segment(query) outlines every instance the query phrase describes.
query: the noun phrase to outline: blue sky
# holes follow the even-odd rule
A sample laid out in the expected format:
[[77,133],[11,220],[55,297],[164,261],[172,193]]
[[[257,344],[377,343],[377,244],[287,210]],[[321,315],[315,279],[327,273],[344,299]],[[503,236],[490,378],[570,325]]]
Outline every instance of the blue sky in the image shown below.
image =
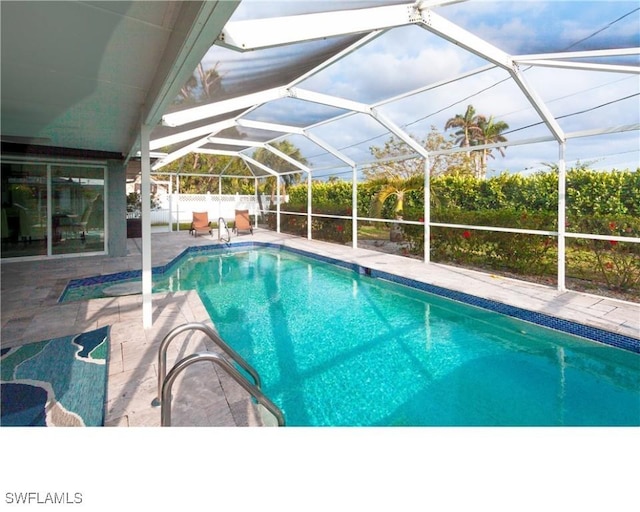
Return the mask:
[[[438,8],[438,13],[511,54],[524,54],[553,51],[640,46],[640,13],[637,2],[522,1],[514,2],[469,1]],[[378,101],[427,84],[449,80],[486,64],[482,59],[441,39],[418,27],[408,26],[391,31],[303,83],[301,87],[367,103]],[[382,108],[383,112],[417,138],[425,137],[432,124],[442,131],[447,119],[463,111],[472,103],[478,112],[507,122],[514,131],[507,139],[518,140],[550,134],[525,97],[502,70],[492,70],[461,81],[451,83],[415,97]],[[638,95],[640,80],[637,75],[535,67],[522,69],[524,76],[556,117],[567,116],[558,122],[568,132],[640,122]],[[638,167],[639,157],[638,131],[618,135],[570,140],[567,146],[567,159],[593,162],[595,167]],[[385,132],[377,123],[358,117],[317,130],[333,145],[359,161],[369,159],[369,145],[382,145],[387,137],[373,138]],[[490,162],[495,171],[532,169],[558,158],[557,143],[508,148],[506,159],[499,156]],[[251,1],[241,3],[234,18],[286,15],[300,10],[300,2]],[[636,56],[615,63],[639,64]],[[343,7],[346,3],[329,1],[331,5]],[[268,107],[273,111],[283,104]]]

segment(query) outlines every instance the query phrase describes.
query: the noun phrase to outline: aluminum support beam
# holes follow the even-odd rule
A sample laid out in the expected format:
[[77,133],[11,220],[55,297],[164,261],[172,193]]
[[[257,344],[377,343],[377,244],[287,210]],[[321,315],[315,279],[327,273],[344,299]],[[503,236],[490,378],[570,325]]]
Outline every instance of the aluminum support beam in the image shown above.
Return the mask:
[[527,60],[544,60],[567,59],[609,58],[611,57],[630,56],[640,55],[640,48],[624,48],[601,50],[592,50],[584,51],[564,52],[533,54],[529,54],[513,56],[514,60],[519,62]]
[[429,158],[429,152],[419,143],[393,122],[380,112],[372,108],[371,116],[395,135],[405,142],[421,156],[425,158]]
[[351,167],[355,167],[356,163],[352,160],[330,145],[321,138],[313,134],[306,130],[304,130],[304,136],[314,143],[321,147],[334,156]]
[[470,52],[483,58],[504,69],[511,69],[513,61],[510,55],[481,38],[471,33],[441,16],[430,10],[423,10],[420,25],[427,30],[452,43],[465,49]]
[[246,148],[253,147],[261,148],[265,146],[264,142],[249,140],[236,139],[219,137],[214,137],[210,136],[207,138],[209,143],[216,144],[237,146]]
[[216,116],[230,113],[245,108],[253,107],[260,104],[283,98],[288,96],[286,88],[282,87],[275,88],[230,99],[216,102],[164,115],[162,119],[164,125],[176,127],[203,119]]
[[258,129],[262,130],[279,132],[283,133],[304,135],[304,129],[296,126],[274,123],[244,119],[238,119],[235,124],[241,127]]
[[425,263],[430,263],[430,255],[431,249],[430,245],[431,241],[430,233],[431,221],[431,208],[430,199],[431,195],[430,184],[431,180],[430,171],[430,158],[426,157],[424,161],[424,239],[424,244],[423,242],[424,253],[423,258]]
[[554,60],[548,60],[540,59],[538,60],[522,60],[517,62],[520,64],[530,66],[547,67],[551,68],[572,69],[591,71],[597,71],[614,73],[633,74],[640,74],[640,67],[627,66],[623,65],[611,65],[595,63],[577,62]]
[[151,150],[155,150],[164,147],[169,146],[198,137],[213,135],[225,129],[235,126],[236,124],[234,119],[227,120],[190,130],[184,131],[171,135],[152,140],[150,144]]
[[276,175],[277,200],[276,211],[276,232],[279,234],[281,231],[281,187],[282,183],[280,175]]
[[273,146],[269,144],[265,144],[263,147],[280,158],[290,163],[301,170],[305,172],[310,174],[311,172],[310,168],[304,165],[298,161],[294,159],[285,153],[279,150]]
[[164,166],[188,154],[193,151],[197,148],[207,143],[208,138],[206,137],[195,142],[177,150],[158,161],[154,164],[152,169],[155,171]]
[[566,226],[566,164],[565,157],[566,143],[562,141],[559,145],[558,180],[558,235],[557,242],[558,246],[557,255],[557,285],[558,291],[562,292],[566,291],[566,240],[565,236]]
[[151,223],[150,219],[151,213],[150,196],[151,198],[150,157],[149,143],[152,127],[142,124],[140,131],[141,155],[141,191],[140,189],[141,200],[142,247],[142,300],[143,325],[144,329],[150,329],[153,323],[152,312],[152,269],[151,246]]
[[352,169],[352,247],[355,249],[358,245],[358,210],[357,177],[357,166],[353,164]]
[[514,63],[513,69],[509,70],[510,73],[513,79],[545,123],[557,141],[562,144],[566,139],[564,132],[544,102],[539,96],[535,90],[528,85],[523,75]]
[[298,88],[291,88],[287,90],[289,97],[330,106],[354,112],[366,113],[367,114],[371,111],[368,105],[358,102],[320,93]]
[[242,158],[245,162],[254,165],[259,168],[271,175],[279,178],[279,174],[277,172],[261,163],[250,157],[241,153],[238,153],[238,157]]
[[370,32],[376,30],[391,28],[415,23],[418,12],[412,2],[408,4],[328,12],[230,22],[226,24],[216,44],[242,51],[286,45],[293,43],[344,35]]
[[510,55],[486,41],[449,21],[430,10],[422,11],[422,21],[421,26],[427,30],[508,71],[513,79],[546,124],[558,142],[563,142],[565,138],[563,131],[551,113],[538,95],[527,83],[514,60]]
[[307,239],[312,241],[312,180],[311,173],[308,173],[307,178]]

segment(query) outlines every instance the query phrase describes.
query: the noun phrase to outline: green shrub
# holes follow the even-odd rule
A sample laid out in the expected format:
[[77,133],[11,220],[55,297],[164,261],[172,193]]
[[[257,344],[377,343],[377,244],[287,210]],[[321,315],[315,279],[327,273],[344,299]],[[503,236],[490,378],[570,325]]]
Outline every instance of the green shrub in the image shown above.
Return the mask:
[[[558,176],[557,169],[526,176],[506,173],[484,180],[468,176],[447,175],[431,178],[431,222],[553,231],[557,229]],[[640,237],[640,170],[628,171],[595,172],[581,167],[567,171],[566,196],[566,228],[568,232],[617,236]],[[517,273],[521,275],[543,275],[556,277],[557,239],[550,236],[494,232],[479,230],[431,227],[431,260]],[[566,276],[575,277],[618,290],[640,291],[640,244],[603,240],[567,239]],[[312,183],[313,212],[351,217],[352,186],[350,182]],[[329,219],[314,217],[312,228],[312,238],[342,243],[352,240],[351,219]],[[420,190],[407,190],[404,200],[403,219],[424,222],[424,193]],[[358,183],[358,216],[369,217],[372,199],[381,187],[381,182]],[[402,231],[411,253],[421,256],[424,252],[424,225],[402,225]],[[284,209],[297,212],[307,212],[307,184],[301,184],[289,187],[290,202]],[[306,217],[283,215],[281,229],[285,232],[306,237]],[[382,218],[393,218],[395,203],[388,199],[382,210]],[[267,220],[275,230],[274,216]]]
[[[492,232],[480,230],[432,227],[430,244],[432,261],[448,262],[485,268],[534,275],[544,275],[553,270],[555,263],[551,253],[556,245],[555,237],[514,233]],[[495,226],[538,230],[554,221],[549,214],[533,214],[508,209],[467,212],[457,211],[453,212],[438,211],[442,223]],[[424,226],[403,225],[405,239],[410,242],[411,253],[422,254],[424,250]],[[405,220],[423,220],[414,212],[405,212]]]
[[[351,218],[345,218],[313,217],[312,222],[312,237],[315,239],[344,244],[352,241],[352,222]],[[307,237],[307,216],[283,213],[281,216],[280,228],[282,232],[303,237]],[[334,216],[347,217],[351,217],[351,206],[346,207],[325,207],[314,211],[314,213]],[[286,211],[300,213],[306,213],[306,206],[294,206],[287,203]],[[267,216],[267,222],[270,229],[276,230],[276,217],[274,213]]]

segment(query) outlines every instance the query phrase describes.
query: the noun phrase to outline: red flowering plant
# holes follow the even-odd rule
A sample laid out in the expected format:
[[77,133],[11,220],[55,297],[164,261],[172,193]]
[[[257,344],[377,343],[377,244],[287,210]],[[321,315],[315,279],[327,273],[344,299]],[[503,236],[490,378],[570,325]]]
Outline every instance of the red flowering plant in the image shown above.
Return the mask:
[[596,284],[600,283],[610,289],[622,291],[640,291],[640,245],[626,242],[620,237],[640,237],[640,220],[630,216],[618,215],[613,220],[610,216],[590,215],[579,219],[576,223],[576,231],[588,234],[603,235],[612,238],[596,239],[578,239],[568,244],[567,259],[568,274]]
[[352,239],[352,221],[343,217],[348,217],[347,209],[341,206],[331,207],[324,206],[314,210],[314,214],[331,215],[342,218],[322,217],[314,217],[312,221],[312,238],[342,244],[349,243]]

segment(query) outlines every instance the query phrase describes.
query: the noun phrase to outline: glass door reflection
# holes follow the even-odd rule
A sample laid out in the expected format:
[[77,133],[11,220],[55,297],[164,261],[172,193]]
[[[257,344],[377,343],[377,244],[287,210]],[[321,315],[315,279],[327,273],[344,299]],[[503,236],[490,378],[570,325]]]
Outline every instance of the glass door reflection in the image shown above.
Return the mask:
[[104,168],[75,166],[52,166],[52,211],[51,220],[52,242],[52,254],[62,254],[92,252],[101,252],[105,250],[104,215]]
[[42,255],[47,255],[47,166],[39,164],[8,163],[2,162],[1,177],[2,202],[0,231],[2,242],[1,250],[3,258]]

